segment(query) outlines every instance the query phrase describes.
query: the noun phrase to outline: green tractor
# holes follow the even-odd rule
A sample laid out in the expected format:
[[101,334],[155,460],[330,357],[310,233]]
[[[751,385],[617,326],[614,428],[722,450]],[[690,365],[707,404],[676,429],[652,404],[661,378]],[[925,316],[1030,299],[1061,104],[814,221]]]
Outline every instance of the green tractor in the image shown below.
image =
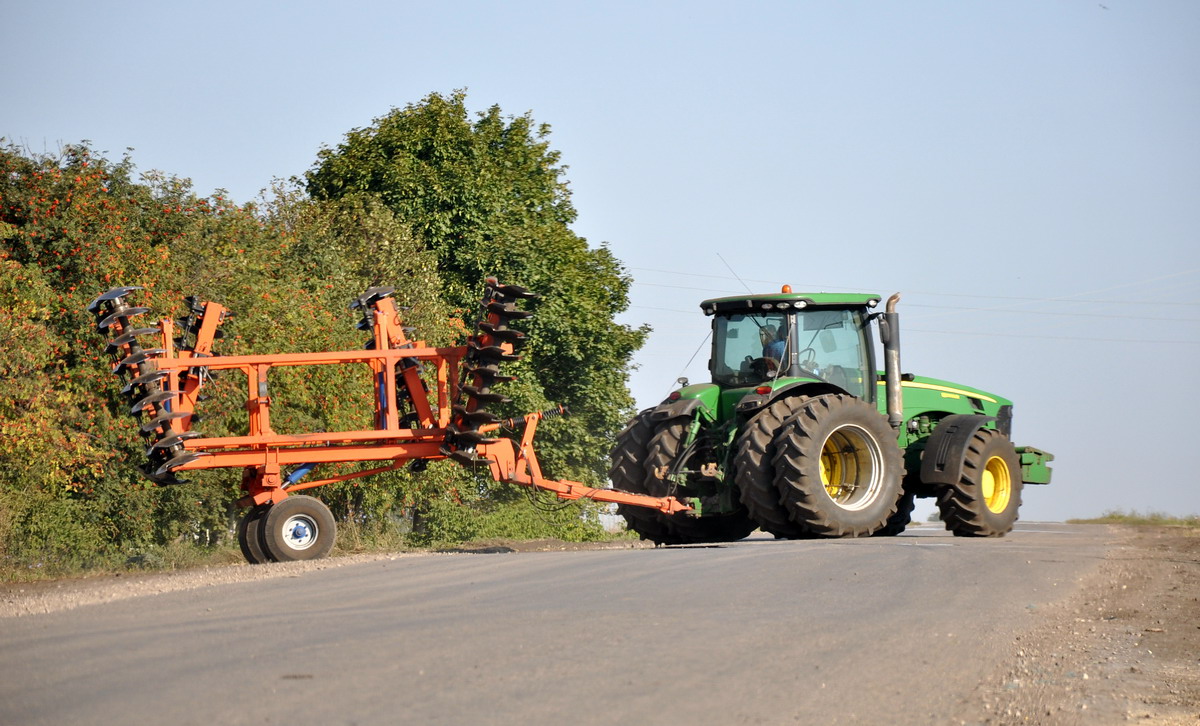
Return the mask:
[[[898,535],[910,523],[916,497],[935,497],[946,528],[958,536],[998,537],[1008,533],[1017,519],[1023,484],[1049,484],[1053,456],[1036,448],[1011,444],[1012,401],[968,386],[901,372],[897,293],[879,313],[880,296],[864,294],[794,293],[785,285],[781,293],[717,298],[700,303],[704,314],[713,318],[710,382],[683,386],[656,407],[642,411],[622,431],[613,450],[610,477],[615,489],[660,496],[677,496],[694,509],[669,515],[633,506],[618,507],[631,529],[659,545],[735,541],[759,528],[782,539]],[[874,322],[884,347],[884,372],[878,372],[869,330]]]

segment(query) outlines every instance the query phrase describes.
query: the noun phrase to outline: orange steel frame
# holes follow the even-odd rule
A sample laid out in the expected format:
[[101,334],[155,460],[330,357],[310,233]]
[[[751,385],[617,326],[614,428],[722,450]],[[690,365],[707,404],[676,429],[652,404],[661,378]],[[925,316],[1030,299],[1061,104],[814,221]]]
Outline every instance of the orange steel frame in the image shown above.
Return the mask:
[[[237,370],[246,375],[249,424],[246,436],[191,438],[182,443],[185,449],[201,456],[173,468],[172,472],[224,468],[243,468],[241,506],[280,502],[289,493],[396,469],[416,459],[435,460],[446,458],[453,452],[452,404],[459,399],[459,370],[468,346],[434,348],[407,338],[393,300],[386,298],[372,301],[373,341],[372,349],[288,354],[220,356],[211,354],[212,343],[227,309],[214,302],[202,303],[204,311],[192,350],[176,350],[173,345],[174,325],[169,319],[158,322],[163,353],[153,358],[156,368],[167,373],[164,389],[177,392],[165,408],[186,415],[173,424],[179,432],[189,432],[203,379],[198,375],[181,376],[188,369]],[[331,365],[361,362],[371,369],[377,429],[279,435],[271,429],[268,375],[274,367]],[[548,491],[563,499],[583,499],[652,508],[668,514],[691,509],[673,497],[656,497],[588,486],[578,482],[546,479],[542,473],[532,444],[539,421],[550,412],[526,414],[523,418],[524,430],[519,443],[507,438],[496,438],[475,446],[475,461],[487,463],[492,478]],[[283,468],[292,465],[338,462],[388,462],[355,472],[285,486]],[[432,402],[416,365],[400,365],[402,360],[427,362],[436,368],[436,400]],[[406,428],[401,425],[397,392],[405,387],[420,427]],[[480,432],[497,431],[502,425],[493,423],[477,427]],[[119,322],[113,326],[117,335],[126,332]],[[510,419],[503,424],[515,424],[523,419]],[[180,378],[187,378],[183,389],[179,387]],[[500,344],[510,354],[510,343]]]

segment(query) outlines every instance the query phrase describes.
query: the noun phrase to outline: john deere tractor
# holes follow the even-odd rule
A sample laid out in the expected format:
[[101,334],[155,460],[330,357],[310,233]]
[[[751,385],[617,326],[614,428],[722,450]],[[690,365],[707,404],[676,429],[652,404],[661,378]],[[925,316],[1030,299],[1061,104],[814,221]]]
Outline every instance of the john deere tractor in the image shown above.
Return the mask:
[[[659,544],[733,541],[759,528],[780,538],[885,536],[900,534],[910,522],[915,498],[935,497],[946,528],[958,536],[997,537],[1010,532],[1017,518],[1024,484],[1049,484],[1052,455],[1032,447],[1011,444],[1012,402],[1002,397],[967,386],[901,372],[897,293],[877,312],[881,297],[867,294],[794,293],[785,285],[780,293],[717,298],[703,301],[700,307],[712,320],[711,382],[682,386],[658,406],[640,412],[617,438],[610,475],[614,488],[654,496],[676,496],[693,509],[672,514],[623,504],[619,509],[631,529]],[[883,347],[884,371],[877,371],[871,328],[876,327]]]

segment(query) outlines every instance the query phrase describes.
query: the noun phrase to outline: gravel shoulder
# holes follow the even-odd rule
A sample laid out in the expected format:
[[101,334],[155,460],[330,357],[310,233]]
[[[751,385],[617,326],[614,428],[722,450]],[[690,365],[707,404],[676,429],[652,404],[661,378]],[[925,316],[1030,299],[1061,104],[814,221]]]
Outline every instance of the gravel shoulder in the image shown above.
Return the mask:
[[546,539],[529,541],[487,541],[449,550],[354,554],[318,560],[252,566],[244,563],[206,567],[176,571],[130,574],[126,573],[53,580],[0,584],[0,618],[18,617],[63,611],[83,606],[211,586],[286,577],[296,577],[308,572],[383,560],[419,557],[458,556],[487,553],[547,551],[593,549],[622,549],[654,547],[643,542],[628,540],[594,543],[578,543]]
[[1039,613],[1033,628],[1013,638],[1011,655],[975,690],[965,707],[962,724],[1073,726],[1137,723],[1158,726],[1194,726],[1200,722],[1200,531],[1185,528],[1113,527],[1119,538],[1097,571],[1082,582],[1079,591],[1068,600]]

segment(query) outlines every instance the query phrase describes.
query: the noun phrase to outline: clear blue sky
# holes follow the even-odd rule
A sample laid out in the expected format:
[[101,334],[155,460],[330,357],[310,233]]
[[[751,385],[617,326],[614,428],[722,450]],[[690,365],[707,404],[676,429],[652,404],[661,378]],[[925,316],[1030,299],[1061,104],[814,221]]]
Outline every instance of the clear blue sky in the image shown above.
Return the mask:
[[816,2],[74,2],[0,0],[0,135],[40,152],[85,139],[117,158],[130,146],[139,167],[191,177],[201,194],[225,187],[238,201],[251,199],[274,178],[300,174],[349,130],[430,93],[466,88],[472,109],[494,105],[553,126],[552,145],[562,152],[580,216],[575,230],[595,244],[608,243],[636,279],[628,321],[655,327],[631,383],[642,406],[658,402],[679,374],[703,381],[706,350],[688,366],[707,329],[695,303],[706,296],[744,290],[730,268],[753,289],[902,291],[904,369],[989,389],[1016,400],[1014,438],[1057,454],[1054,485],[1026,490],[1024,519],[1096,515],[1110,507],[1200,514],[1200,478],[1193,467],[1200,395],[1189,375],[1200,345],[1200,2],[1180,1]]

